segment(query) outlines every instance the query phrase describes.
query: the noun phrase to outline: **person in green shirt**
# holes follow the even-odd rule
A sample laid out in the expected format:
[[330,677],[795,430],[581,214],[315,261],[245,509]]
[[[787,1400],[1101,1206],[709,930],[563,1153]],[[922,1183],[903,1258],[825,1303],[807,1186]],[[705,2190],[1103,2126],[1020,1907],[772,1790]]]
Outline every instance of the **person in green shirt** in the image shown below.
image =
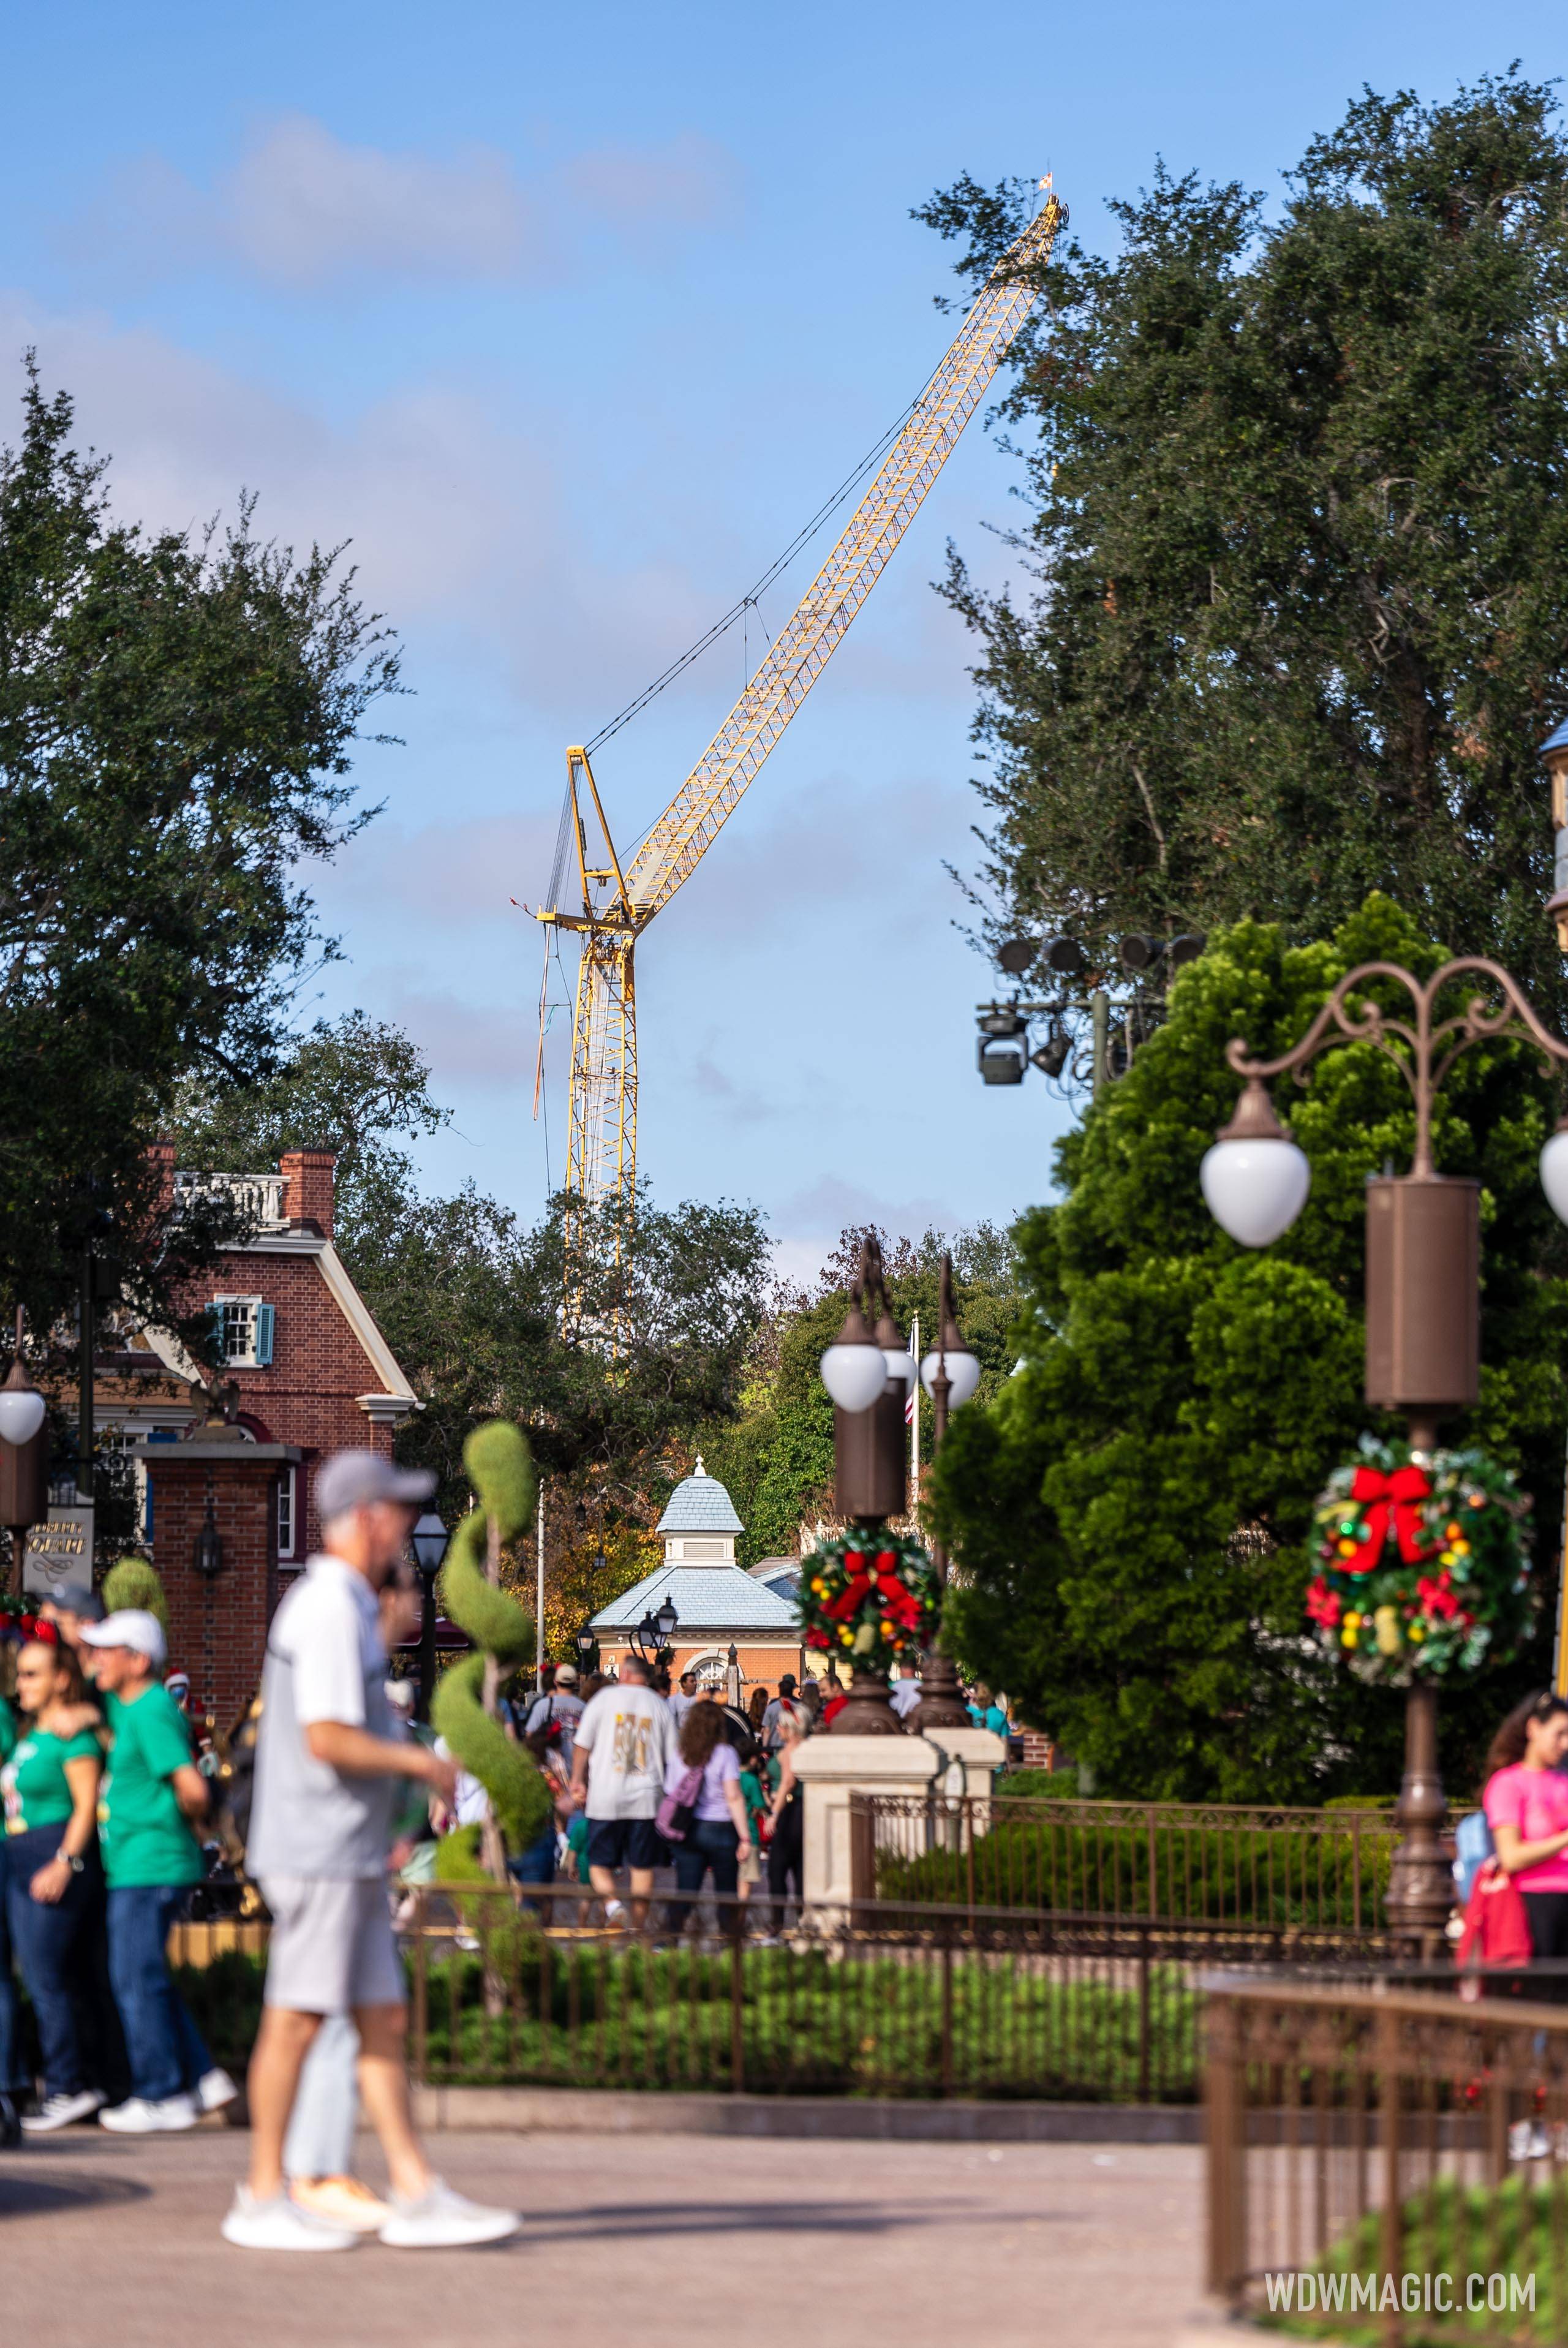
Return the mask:
[[33,2003],[42,2057],[44,2100],[20,2123],[25,2134],[46,2134],[92,2116],[104,2103],[102,2093],[88,2084],[80,2032],[81,1984],[88,1973],[89,1943],[101,1914],[102,1883],[93,1822],[102,1757],[96,1736],[82,1725],[82,1680],[74,1657],[53,1643],[36,1639],[22,1646],[16,1662],[16,1697],[24,1723],[0,1773],[5,1831],[7,1919],[22,1976]]
[[[20,2138],[18,2109],[27,2091],[18,2071],[19,2009],[13,1972],[11,1940],[6,1912],[7,1856],[5,1837],[0,1833],[0,2149],[10,2149]],[[0,1696],[0,1769],[10,1759],[18,1737],[15,1715],[7,1700]]]
[[81,1639],[93,1654],[111,1740],[98,1815],[108,1886],[109,1973],[130,2059],[134,2091],[125,2102],[100,2114],[101,2126],[126,2134],[193,2127],[201,2111],[220,2108],[238,2093],[232,2079],[214,2065],[169,1975],[167,1936],[206,1867],[192,1828],[207,1812],[207,1787],[193,1761],[185,1717],[158,1678],[166,1651],[161,1626],[149,1611],[122,1610],[82,1629]]

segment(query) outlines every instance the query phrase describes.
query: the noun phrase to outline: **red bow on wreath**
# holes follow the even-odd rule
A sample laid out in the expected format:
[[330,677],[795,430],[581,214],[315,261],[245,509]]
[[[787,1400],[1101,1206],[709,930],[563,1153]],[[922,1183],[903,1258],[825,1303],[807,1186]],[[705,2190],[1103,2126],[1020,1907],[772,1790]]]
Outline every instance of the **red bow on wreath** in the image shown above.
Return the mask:
[[1417,1564],[1436,1554],[1439,1544],[1423,1540],[1419,1503],[1431,1497],[1432,1484],[1425,1470],[1409,1464],[1387,1475],[1368,1467],[1356,1469],[1349,1498],[1367,1510],[1353,1555],[1344,1560],[1342,1570],[1353,1575],[1371,1572],[1380,1560],[1392,1520],[1401,1558],[1406,1564]]
[[918,1627],[921,1616],[920,1603],[897,1575],[897,1553],[884,1550],[870,1560],[861,1553],[848,1553],[844,1562],[856,1568],[847,1589],[823,1610],[830,1616],[842,1622],[856,1613],[869,1596],[879,1601],[883,1612],[903,1629],[913,1631]]

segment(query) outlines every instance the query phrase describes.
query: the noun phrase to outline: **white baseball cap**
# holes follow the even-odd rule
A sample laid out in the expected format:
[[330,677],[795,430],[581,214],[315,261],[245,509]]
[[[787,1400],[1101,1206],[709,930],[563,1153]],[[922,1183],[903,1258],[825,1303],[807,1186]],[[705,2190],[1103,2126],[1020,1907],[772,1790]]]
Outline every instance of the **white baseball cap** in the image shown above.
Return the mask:
[[83,1643],[98,1648],[125,1648],[143,1656],[160,1667],[166,1661],[167,1648],[163,1630],[156,1615],[147,1610],[129,1609],[112,1612],[101,1622],[84,1626],[79,1634]]

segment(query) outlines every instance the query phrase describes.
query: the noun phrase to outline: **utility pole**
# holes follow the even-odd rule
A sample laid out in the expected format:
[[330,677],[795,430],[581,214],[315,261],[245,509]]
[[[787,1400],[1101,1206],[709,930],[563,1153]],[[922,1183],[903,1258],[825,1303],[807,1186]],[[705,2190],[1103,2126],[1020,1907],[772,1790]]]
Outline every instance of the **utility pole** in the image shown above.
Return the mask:
[[1090,996],[1092,1032],[1092,1093],[1097,1097],[1109,1078],[1109,1028],[1110,1003],[1109,995],[1103,989],[1097,989]]
[[84,1245],[79,1288],[79,1342],[77,1458],[76,1478],[77,1500],[89,1508],[94,1500],[95,1401],[94,1360],[96,1343],[96,1302],[94,1291],[94,1259],[90,1241]]
[[544,1480],[541,1477],[538,1488],[536,1534],[536,1689],[542,1689],[545,1643],[544,1616],[545,1605],[545,1521]]
[[[921,1496],[920,1422],[920,1384],[918,1374],[911,1390],[911,1488],[913,1506],[918,1509]],[[919,1319],[916,1313],[912,1320],[911,1354],[918,1370],[922,1359]]]

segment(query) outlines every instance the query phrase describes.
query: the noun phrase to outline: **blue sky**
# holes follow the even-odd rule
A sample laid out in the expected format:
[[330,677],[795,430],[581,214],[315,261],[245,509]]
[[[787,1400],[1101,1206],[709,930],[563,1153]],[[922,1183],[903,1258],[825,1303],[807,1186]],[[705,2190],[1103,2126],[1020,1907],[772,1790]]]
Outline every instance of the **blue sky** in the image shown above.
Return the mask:
[[[400,627],[412,694],[392,714],[406,747],[366,752],[357,777],[387,811],[317,883],[323,916],[348,950],[319,1008],[356,1004],[406,1025],[427,1050],[456,1124],[422,1153],[432,1185],[469,1178],[530,1213],[546,1189],[546,1126],[529,1117],[541,947],[511,898],[537,901],[546,881],[569,741],[585,738],[737,597],[902,408],[944,348],[947,251],[907,213],[938,184],[1053,169],[1080,235],[1109,243],[1104,199],[1146,181],[1155,160],[1267,189],[1364,83],[1437,95],[1518,55],[1537,77],[1564,56],[1562,8],[1513,0],[1506,25],[1450,0],[1283,6],[937,7],[929,0],[758,12],[712,6],[297,5],[95,5],[5,12],[8,130],[0,152],[0,354],[36,343],[46,380],[77,393],[84,435],[113,454],[119,508],[160,523],[198,520],[254,490],[262,526],[296,542],[352,539],[366,594]],[[789,1269],[813,1267],[842,1222],[870,1214],[899,1229],[1007,1218],[1048,1189],[1050,1145],[1068,1112],[1038,1084],[985,1093],[974,1072],[972,1009],[992,975],[953,927],[962,904],[943,864],[971,858],[968,642],[930,587],[951,537],[986,579],[1003,580],[1015,465],[974,425],[826,675],[707,859],[639,951],[643,1166],[660,1199],[729,1196],[764,1206]],[[596,763],[614,825],[628,840],[671,795],[741,685],[746,646],[732,634]],[[568,1018],[557,1014],[548,1052],[550,1172],[561,1175]],[[810,574],[804,561],[764,605],[775,628]]]

